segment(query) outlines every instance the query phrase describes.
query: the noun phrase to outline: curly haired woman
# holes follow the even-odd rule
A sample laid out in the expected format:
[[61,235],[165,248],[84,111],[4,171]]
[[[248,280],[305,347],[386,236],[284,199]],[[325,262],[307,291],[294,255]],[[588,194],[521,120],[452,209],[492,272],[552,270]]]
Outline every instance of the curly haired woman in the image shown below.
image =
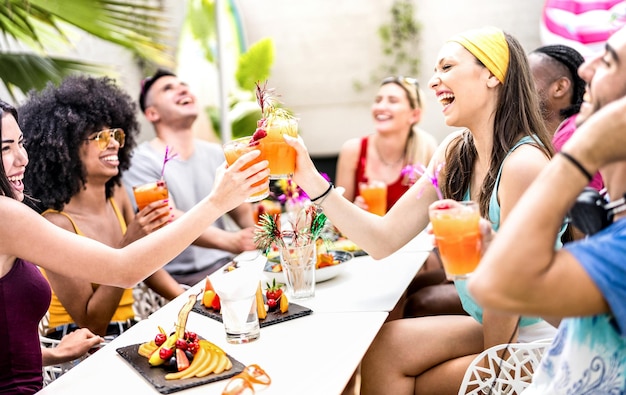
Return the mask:
[[[128,168],[138,126],[135,116],[135,106],[131,98],[116,85],[112,79],[80,76],[67,77],[58,87],[51,85],[38,94],[31,94],[27,101],[19,110],[20,122],[31,157],[25,183],[33,198],[32,202],[46,219],[64,229],[99,241],[113,247],[122,247],[167,224],[170,214],[166,201],[149,206],[135,215],[128,194],[121,184],[121,172]],[[50,337],[58,338],[75,329],[85,327],[102,336],[117,336],[134,323],[133,298],[132,290],[102,285],[60,274],[52,270],[44,270],[53,290],[53,295],[50,307]],[[145,280],[146,284],[167,299],[172,299],[185,291],[165,270],[161,269]]]

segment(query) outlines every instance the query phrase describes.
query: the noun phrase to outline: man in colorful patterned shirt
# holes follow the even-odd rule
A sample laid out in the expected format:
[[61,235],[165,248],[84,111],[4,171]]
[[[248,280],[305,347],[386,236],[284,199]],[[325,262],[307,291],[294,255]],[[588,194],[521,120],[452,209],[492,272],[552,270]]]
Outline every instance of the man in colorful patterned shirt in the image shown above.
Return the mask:
[[587,92],[577,120],[577,131],[521,198],[495,237],[484,228],[484,243],[490,244],[478,269],[470,280],[469,289],[479,303],[486,308],[499,309],[525,315],[538,315],[563,318],[556,338],[546,353],[531,385],[523,394],[622,394],[626,392],[626,211],[615,213],[611,224],[591,237],[568,244],[559,251],[554,251],[554,233],[578,195],[596,171],[600,171],[612,201],[621,199],[626,193],[626,28],[622,28],[610,37],[603,52],[587,60],[577,71],[587,84]]

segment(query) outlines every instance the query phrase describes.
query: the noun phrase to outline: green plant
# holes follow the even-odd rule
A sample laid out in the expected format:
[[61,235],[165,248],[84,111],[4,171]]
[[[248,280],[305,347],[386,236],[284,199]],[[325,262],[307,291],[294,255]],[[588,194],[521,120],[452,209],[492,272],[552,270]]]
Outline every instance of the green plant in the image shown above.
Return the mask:
[[0,31],[5,37],[29,47],[31,51],[26,52],[4,47],[0,49],[0,78],[14,100],[16,91],[26,92],[32,89],[41,89],[50,81],[57,83],[70,73],[77,72],[99,73],[98,72],[112,71],[105,66],[51,55],[49,50],[74,46],[75,28],[130,50],[141,59],[147,59],[164,64],[172,64],[165,41],[166,37],[162,32],[166,30],[163,8],[159,2],[144,0],[130,0],[122,2],[115,0],[5,0],[0,3]]
[[[236,48],[231,48],[230,54],[236,55],[237,67],[232,76],[236,86],[230,91],[227,104],[229,109],[228,120],[231,124],[232,137],[236,138],[250,135],[256,130],[256,121],[261,118],[261,113],[256,101],[255,92],[255,82],[268,80],[270,76],[270,70],[274,60],[274,46],[272,40],[268,38],[262,39],[252,45],[245,52],[236,7],[232,2],[228,1],[224,3],[226,19],[230,24],[230,29],[224,29],[230,34],[235,35]],[[182,28],[198,43],[206,62],[215,65],[218,54],[216,52],[217,33],[215,23],[215,0],[187,0],[187,14]],[[219,106],[211,106],[204,108],[215,132],[220,130],[221,115]]]
[[[384,57],[383,63],[371,73],[369,83],[376,84],[385,77],[392,75],[401,75],[417,77],[419,73],[419,58],[418,53],[420,41],[421,25],[415,18],[415,8],[413,0],[394,0],[389,12],[391,17],[390,21],[380,26],[378,30],[378,34],[381,40],[381,50]],[[355,80],[354,85],[355,89],[360,90],[364,88],[365,84]]]
[[[229,96],[229,119],[231,123],[232,137],[236,138],[251,135],[257,127],[257,122],[262,116],[260,108],[257,103],[254,91],[256,82],[269,79],[271,66],[274,60],[274,45],[271,39],[265,38],[252,45],[246,52],[239,56],[237,69],[235,73],[237,87]],[[210,106],[206,110],[215,131],[220,129],[219,107]]]

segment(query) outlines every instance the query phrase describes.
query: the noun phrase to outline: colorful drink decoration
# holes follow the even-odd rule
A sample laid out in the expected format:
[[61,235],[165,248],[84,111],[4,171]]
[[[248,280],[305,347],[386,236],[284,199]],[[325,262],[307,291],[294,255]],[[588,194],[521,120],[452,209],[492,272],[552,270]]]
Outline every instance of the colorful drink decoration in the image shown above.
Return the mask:
[[284,109],[276,107],[276,101],[273,95],[273,90],[266,87],[266,83],[262,86],[257,82],[256,87],[257,101],[261,109],[262,117],[257,123],[257,131],[263,130],[267,133],[266,137],[259,140],[261,149],[269,163],[270,174],[270,178],[275,179],[288,178],[293,175],[295,168],[295,150],[285,142],[283,135],[288,135],[292,137],[297,137],[298,133],[298,124],[296,119]]

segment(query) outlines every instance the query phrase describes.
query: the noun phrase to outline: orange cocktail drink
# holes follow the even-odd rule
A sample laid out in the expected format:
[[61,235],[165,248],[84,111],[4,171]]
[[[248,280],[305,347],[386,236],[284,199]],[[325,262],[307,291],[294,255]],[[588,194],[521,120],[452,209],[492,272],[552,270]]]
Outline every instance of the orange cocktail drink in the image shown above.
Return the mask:
[[479,223],[480,215],[477,203],[470,201],[465,202],[441,201],[433,204],[429,209],[429,215],[439,252],[447,277],[451,280],[467,279],[469,275],[474,271],[479,263],[481,255],[481,250]]
[[133,191],[138,211],[140,211],[144,208],[149,204],[156,201],[163,200],[168,198],[168,190],[167,185],[164,180],[157,180],[157,181],[133,187]]
[[264,200],[256,204],[253,208],[253,218],[255,224],[259,224],[261,214],[267,214],[272,216],[281,214],[282,210],[281,204],[279,202],[268,200]]
[[297,137],[298,133],[298,124],[296,119],[289,116],[281,116],[277,115],[268,117],[263,127],[267,133],[265,137],[259,140],[261,149],[269,163],[270,178],[275,179],[288,178],[292,176],[295,170],[295,164],[296,156],[295,149],[287,144],[283,137],[285,134],[292,137]]
[[[243,137],[228,142],[223,145],[223,148],[226,161],[231,166],[239,157],[253,150],[260,149],[259,144],[251,144],[252,137]],[[267,188],[249,197],[245,202],[257,202],[269,196],[269,178],[265,178],[265,179],[254,184],[253,186],[258,186],[266,184]],[[265,159],[264,153],[261,149],[261,154],[243,167],[242,171],[253,165]]]
[[385,215],[387,208],[387,185],[381,181],[370,181],[366,183],[359,183],[359,193],[363,198],[368,207],[368,211],[381,216]]

